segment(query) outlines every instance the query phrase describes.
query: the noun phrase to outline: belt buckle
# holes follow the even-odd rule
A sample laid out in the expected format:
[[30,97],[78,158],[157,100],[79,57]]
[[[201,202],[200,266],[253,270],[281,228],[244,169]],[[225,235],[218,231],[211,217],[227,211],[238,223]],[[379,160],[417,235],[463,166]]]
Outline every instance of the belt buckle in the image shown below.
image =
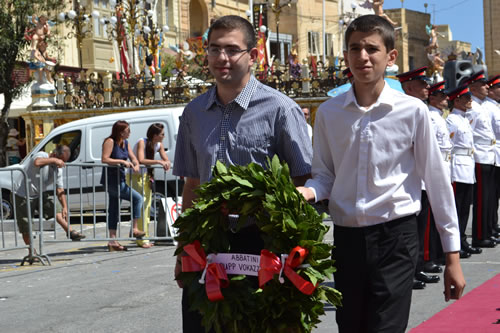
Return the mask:
[[495,145],[496,143],[496,139],[492,139],[491,141],[491,145]]
[[470,156],[474,156],[473,155],[475,151],[473,147],[471,150]]

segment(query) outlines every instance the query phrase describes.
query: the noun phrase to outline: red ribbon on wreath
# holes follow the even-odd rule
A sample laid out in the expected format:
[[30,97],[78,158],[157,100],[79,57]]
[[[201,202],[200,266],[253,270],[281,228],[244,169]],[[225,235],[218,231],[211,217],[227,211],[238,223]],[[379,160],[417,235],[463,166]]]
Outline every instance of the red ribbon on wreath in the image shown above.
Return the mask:
[[229,283],[226,271],[222,265],[218,263],[211,263],[211,254],[207,257],[199,241],[197,240],[192,243],[184,246],[184,250],[189,256],[181,256],[182,264],[182,272],[196,272],[203,271],[202,276],[199,281],[201,284],[205,284],[206,292],[209,300],[213,302],[223,300],[224,298],[220,289],[228,287]]
[[[316,287],[311,282],[307,281],[295,272],[294,269],[301,265],[307,256],[308,252],[306,249],[299,246],[296,246],[290,253],[289,255],[282,255],[281,261],[278,256],[265,249],[261,250],[260,265],[260,269],[258,274],[259,282],[259,287],[262,288],[268,281],[272,279],[275,274],[279,274],[280,283],[284,283],[282,273],[296,286],[298,290],[307,295],[311,295],[314,291]],[[286,264],[282,264],[283,260]]]

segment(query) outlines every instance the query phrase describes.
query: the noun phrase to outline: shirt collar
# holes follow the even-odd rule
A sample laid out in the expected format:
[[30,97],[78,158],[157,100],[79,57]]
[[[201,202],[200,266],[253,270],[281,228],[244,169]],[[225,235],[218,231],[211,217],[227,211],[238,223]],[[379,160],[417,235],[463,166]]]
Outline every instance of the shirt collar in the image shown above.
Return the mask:
[[429,111],[438,112],[442,115],[443,113],[443,111],[438,108],[435,107],[431,105],[428,106],[429,110]]
[[466,117],[466,111],[463,111],[456,108],[453,108],[452,113],[454,113],[463,117]]
[[472,100],[481,105],[486,99],[482,100],[477,97],[476,98],[473,94],[472,96]]
[[376,102],[368,108],[364,108],[360,106],[357,102],[354,91],[354,85],[347,91],[346,96],[344,103],[344,108],[352,104],[359,110],[364,110],[362,111],[367,112],[383,104],[387,105],[393,108],[394,102],[393,104],[394,98],[394,92],[392,88],[384,80],[384,87]]
[[[252,75],[251,75],[249,80],[245,86],[235,99],[231,103],[236,102],[242,109],[247,110],[251,99],[260,82]],[[206,111],[210,111],[214,103],[221,105],[223,105],[217,100],[216,87],[215,85],[208,93],[208,102],[205,109]]]

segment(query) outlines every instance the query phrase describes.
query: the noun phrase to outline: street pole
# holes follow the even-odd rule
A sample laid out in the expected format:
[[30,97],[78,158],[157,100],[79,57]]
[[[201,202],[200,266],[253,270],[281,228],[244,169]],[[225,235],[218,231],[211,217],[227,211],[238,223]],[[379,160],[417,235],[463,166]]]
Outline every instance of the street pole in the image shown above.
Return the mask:
[[326,41],[325,22],[326,20],[325,15],[325,0],[323,0],[322,3],[322,31],[323,49],[323,64],[325,64],[326,58]]

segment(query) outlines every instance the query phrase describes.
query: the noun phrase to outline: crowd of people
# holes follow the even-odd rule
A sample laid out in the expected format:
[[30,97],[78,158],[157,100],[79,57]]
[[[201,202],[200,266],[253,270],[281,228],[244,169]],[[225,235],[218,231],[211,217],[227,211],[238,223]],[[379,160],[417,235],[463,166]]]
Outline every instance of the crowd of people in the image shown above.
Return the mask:
[[[499,243],[498,208],[500,188],[500,145],[496,143],[496,139],[500,139],[500,112],[498,104],[500,100],[500,75],[494,76],[487,80],[483,71],[476,72],[455,89],[445,91],[445,81],[438,82],[430,86],[425,75],[427,68],[423,67],[397,76],[406,94],[425,102],[428,106],[431,121],[447,173],[447,178],[452,185],[455,199],[455,206],[458,216],[461,248],[459,253],[462,260],[481,253],[483,248],[493,248]],[[430,274],[443,272],[439,264],[444,260],[440,241],[438,236],[432,207],[429,203],[425,182],[422,186],[422,209],[418,216],[419,236],[419,258],[413,288],[418,289],[424,288],[426,283],[435,283],[440,280],[439,276]],[[466,233],[471,203],[473,207],[471,243],[469,242]],[[445,119],[445,110],[451,110]]]
[[[108,244],[109,251],[126,251],[127,247],[120,244],[116,240],[121,200],[132,200],[132,229],[129,237],[136,237],[136,242],[139,247],[148,248],[154,245],[143,237],[149,238],[148,226],[150,221],[150,215],[152,192],[152,185],[154,181],[153,169],[147,166],[161,165],[165,171],[169,171],[171,164],[163,146],[164,132],[164,125],[160,123],[154,123],[148,129],[145,137],[140,138],[131,149],[127,140],[130,134],[129,124],[123,119],[113,124],[110,136],[104,140],[102,150],[102,162],[110,166],[102,169],[100,184],[106,186],[108,198],[108,221],[109,234],[111,239]],[[58,145],[50,154],[42,151],[31,156],[25,171],[27,176],[17,183],[12,200],[16,210],[16,219],[19,230],[26,245],[30,244],[28,211],[34,216],[35,212],[39,210],[39,196],[42,195],[43,211],[44,218],[53,218],[56,211],[55,220],[64,230],[69,238],[75,242],[85,238],[84,234],[71,229],[68,219],[68,208],[63,180],[63,170],[72,153],[67,145]],[[55,195],[59,201],[54,200],[52,192],[47,189],[55,184]],[[155,153],[159,153],[160,159],[155,159]],[[27,181],[29,178],[28,193],[26,193]],[[130,176],[125,177],[130,170]],[[30,201],[29,211],[27,201]]]
[[[459,260],[481,252],[481,248],[494,247],[498,241],[498,186],[500,177],[499,128],[500,75],[487,80],[482,72],[474,74],[465,84],[450,92],[445,91],[443,81],[429,87],[423,68],[398,75],[406,95],[391,88],[384,82],[384,73],[397,59],[393,23],[378,15],[365,15],[354,20],[346,30],[344,55],[352,86],[347,92],[330,99],[321,105],[315,115],[314,142],[306,122],[311,110],[301,108],[287,96],[259,82],[250,72],[258,57],[254,28],[248,21],[238,16],[223,16],[212,23],[207,35],[207,64],[217,84],[187,105],[180,120],[173,173],[184,178],[183,210],[190,208],[197,196],[195,188],[211,179],[213,167],[217,161],[230,165],[245,165],[252,162],[266,167],[268,158],[277,155],[289,165],[290,174],[299,192],[310,202],[329,199],[329,209],[334,225],[335,287],[343,294],[343,306],[336,310],[336,319],[340,332],[390,331],[405,332],[409,317],[412,290],[439,281],[439,277],[428,273],[444,272],[444,299],[460,299],[466,285]],[[151,196],[152,171],[138,166],[159,164],[167,171],[171,166],[162,146],[164,133],[162,124],[151,124],[146,136],[129,146],[130,127],[126,121],[117,121],[103,143],[102,162],[110,166],[103,169],[101,183],[108,188],[110,237],[115,239],[121,199],[132,200],[132,235],[139,246],[150,247],[147,229]],[[231,234],[231,247],[241,253],[259,253],[263,243],[259,230],[253,222]],[[179,287],[184,287],[182,305],[184,332],[202,332],[202,314],[192,311],[185,287],[178,281]],[[61,168],[67,159],[63,148],[46,162]],[[468,242],[465,232],[471,203],[473,204],[472,241]],[[112,239],[108,244],[109,251],[125,251],[126,247]],[[182,272],[182,252],[176,261],[175,276]],[[133,171],[131,184],[126,182],[126,168]],[[451,114],[445,119],[442,114],[451,103]],[[161,159],[153,158],[158,151]]]

